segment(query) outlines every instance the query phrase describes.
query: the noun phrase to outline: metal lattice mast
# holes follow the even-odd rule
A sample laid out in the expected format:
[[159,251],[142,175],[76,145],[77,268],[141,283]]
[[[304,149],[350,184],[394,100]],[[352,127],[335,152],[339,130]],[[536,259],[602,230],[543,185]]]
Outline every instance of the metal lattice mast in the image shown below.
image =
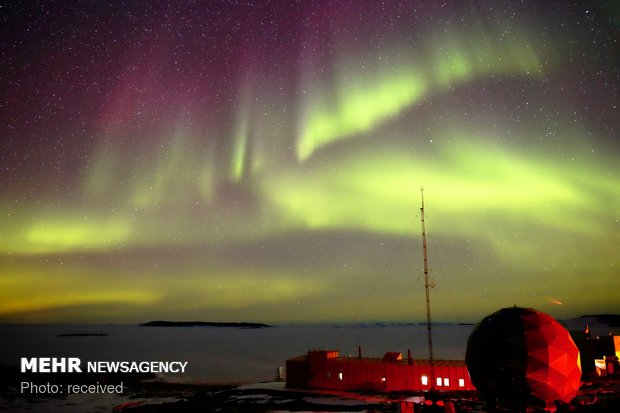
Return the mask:
[[432,336],[431,310],[430,303],[429,278],[428,266],[426,237],[424,213],[424,202],[423,187],[421,187],[421,198],[422,202],[420,210],[421,214],[421,224],[423,248],[424,270],[425,289],[426,299],[427,325],[428,346],[430,370],[430,386],[434,387],[434,372],[433,359]]

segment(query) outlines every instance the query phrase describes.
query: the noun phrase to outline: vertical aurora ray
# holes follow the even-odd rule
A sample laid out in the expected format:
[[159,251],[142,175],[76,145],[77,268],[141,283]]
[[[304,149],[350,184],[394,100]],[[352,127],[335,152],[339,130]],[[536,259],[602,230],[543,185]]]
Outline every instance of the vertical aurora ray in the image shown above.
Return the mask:
[[205,154],[202,158],[199,163],[198,190],[199,193],[204,200],[208,202],[212,201],[215,195],[215,187],[217,179],[215,171],[215,167],[216,163],[215,159],[215,151],[207,147]]
[[237,182],[241,181],[245,174],[248,173],[247,168],[249,144],[252,124],[251,123],[252,110],[251,108],[253,97],[251,91],[249,80],[245,80],[241,88],[240,97],[237,103],[238,108],[235,117],[235,122],[232,143],[233,144],[231,162],[231,169],[230,174],[233,181]]
[[233,153],[231,165],[232,172],[231,170],[232,179],[237,182],[241,180],[245,173],[245,166],[248,154],[248,146],[249,122],[243,115],[239,123],[235,132],[234,141]]

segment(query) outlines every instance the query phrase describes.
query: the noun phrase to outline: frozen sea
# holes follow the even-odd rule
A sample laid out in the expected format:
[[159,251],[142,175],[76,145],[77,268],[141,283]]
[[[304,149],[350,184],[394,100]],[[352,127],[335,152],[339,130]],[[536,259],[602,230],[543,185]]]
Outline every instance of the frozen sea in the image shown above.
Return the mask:
[[[20,357],[79,357],[84,365],[88,361],[188,361],[187,370],[184,374],[171,374],[162,376],[163,380],[177,382],[201,384],[243,384],[273,381],[280,366],[284,368],[287,358],[305,354],[308,350],[321,349],[339,350],[342,356],[357,356],[359,345],[364,357],[382,357],[387,350],[401,352],[405,358],[409,349],[414,358],[426,358],[428,353],[426,324],[360,324],[343,326],[335,325],[279,325],[266,328],[248,329],[224,327],[149,327],[114,325],[60,325],[24,326],[0,325],[0,364],[19,367]],[[25,412],[110,412],[114,406],[132,400],[132,394],[114,395],[107,394],[66,396],[60,399],[47,399],[29,400],[18,395],[17,382],[13,391],[18,397],[0,397],[0,411]],[[433,346],[435,359],[464,359],[467,339],[474,326],[457,324],[436,324],[433,328]],[[591,325],[594,334],[606,334],[608,327],[604,325],[598,327],[593,319]],[[569,329],[581,329],[588,320],[580,319],[568,324]],[[60,336],[64,334],[103,334],[103,336]],[[164,398],[148,399],[149,403],[169,401]]]

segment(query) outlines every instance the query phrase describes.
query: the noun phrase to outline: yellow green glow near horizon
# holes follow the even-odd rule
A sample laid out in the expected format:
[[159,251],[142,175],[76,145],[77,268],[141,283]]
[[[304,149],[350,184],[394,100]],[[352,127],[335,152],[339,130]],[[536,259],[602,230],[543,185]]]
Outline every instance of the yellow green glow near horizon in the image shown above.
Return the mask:
[[[22,124],[9,115],[5,123],[20,130],[2,141],[0,191],[0,323],[133,323],[157,319],[277,322],[351,321],[351,317],[375,321],[417,321],[425,318],[420,231],[420,186],[424,186],[431,275],[437,287],[431,292],[435,320],[475,321],[499,308],[515,305],[534,307],[558,317],[620,312],[617,292],[620,288],[620,182],[617,104],[618,77],[607,56],[589,49],[593,34],[560,22],[551,29],[527,14],[455,10],[461,20],[443,17],[433,21],[384,4],[392,19],[385,30],[378,30],[374,14],[351,25],[349,10],[325,8],[329,16],[313,15],[296,33],[282,20],[274,33],[248,19],[248,35],[213,43],[200,36],[184,36],[183,42],[195,42],[198,53],[170,54],[181,38],[143,39],[120,66],[95,68],[86,83],[47,85],[14,107],[25,112]],[[7,82],[18,101],[25,80]]]
[[[23,271],[4,278],[3,289],[6,298],[0,308],[0,318],[26,320],[31,312],[34,321],[45,319],[43,310],[75,306],[85,307],[117,303],[130,304],[131,311],[119,306],[119,317],[124,320],[132,314],[156,315],[152,308],[161,302],[181,313],[198,314],[202,311],[218,314],[228,308],[243,313],[243,308],[266,307],[265,316],[277,321],[281,318],[271,305],[308,300],[312,289],[312,301],[323,292],[346,288],[338,282],[339,257],[325,258],[320,274],[336,274],[329,277],[273,277],[272,273],[283,272],[282,268],[255,274],[258,257],[245,257],[243,252],[236,253],[240,262],[224,264],[208,252],[214,244],[243,243],[255,239],[277,239],[293,232],[322,234],[334,231],[379,234],[379,238],[404,237],[414,250],[419,240],[418,232],[419,184],[425,184],[429,229],[433,239],[466,239],[471,259],[466,277],[461,280],[463,269],[450,263],[459,277],[450,281],[452,290],[472,276],[471,267],[484,267],[496,261],[487,271],[502,271],[507,276],[527,279],[547,272],[565,280],[550,293],[540,295],[531,305],[545,308],[544,295],[576,298],[568,287],[581,284],[580,277],[591,275],[592,288],[601,288],[614,277],[614,260],[590,260],[589,256],[612,256],[618,236],[609,232],[608,218],[620,215],[619,207],[594,201],[587,194],[612,198],[620,192],[620,183],[613,177],[605,176],[603,164],[590,163],[588,175],[574,169],[573,161],[549,163],[544,157],[537,159],[487,143],[489,139],[452,135],[442,141],[468,142],[414,152],[374,145],[360,146],[330,157],[329,163],[301,164],[287,172],[263,175],[257,188],[263,203],[264,217],[248,217],[241,213],[232,213],[236,218],[256,227],[254,235],[244,231],[217,235],[217,225],[205,225],[208,231],[172,220],[159,228],[143,227],[134,217],[132,224],[120,217],[129,212],[119,210],[115,217],[56,221],[52,218],[27,230],[19,244],[9,245],[12,255],[40,263],[58,255],[69,268],[79,267],[61,283],[54,282],[53,297],[44,286],[51,275],[42,264],[32,277],[23,277]],[[102,272],[80,263],[79,251],[122,257],[126,254],[133,255],[125,244],[139,249],[149,245],[167,246],[173,251],[193,247],[197,242],[207,258],[162,269],[155,252],[143,263],[126,263],[125,276],[103,275],[97,278],[113,280],[124,286],[110,289],[109,281],[80,280],[80,272]],[[393,275],[406,284],[417,259],[412,259],[402,273]],[[611,302],[615,299],[609,289],[601,289],[597,300]],[[495,299],[518,297],[517,291],[493,292]],[[324,303],[316,317],[329,320],[328,304]],[[377,299],[377,305],[384,306],[391,301],[382,292]],[[487,283],[489,289],[500,287],[502,281],[491,278]],[[390,316],[400,319],[406,317],[407,311],[398,310]],[[313,250],[305,251],[302,241],[296,254],[313,254]],[[169,303],[173,296],[185,297],[192,299]],[[346,308],[355,309],[355,300],[347,299]],[[292,271],[306,271],[304,264],[297,264]],[[273,220],[276,216],[280,223],[260,223],[261,219]],[[295,262],[296,256],[285,255],[278,258]],[[386,257],[379,253],[375,270]],[[175,275],[173,283],[167,278],[168,272]],[[127,253],[113,253],[121,247]],[[431,257],[443,252],[431,250]],[[187,285],[195,291],[189,295]]]
[[85,218],[81,219],[59,218],[58,220],[42,221],[26,229],[20,244],[17,244],[15,252],[20,253],[20,247],[27,247],[24,253],[39,253],[44,254],[80,250],[97,250],[103,248],[114,248],[129,239],[131,232],[131,223],[119,216],[109,220],[91,219]]

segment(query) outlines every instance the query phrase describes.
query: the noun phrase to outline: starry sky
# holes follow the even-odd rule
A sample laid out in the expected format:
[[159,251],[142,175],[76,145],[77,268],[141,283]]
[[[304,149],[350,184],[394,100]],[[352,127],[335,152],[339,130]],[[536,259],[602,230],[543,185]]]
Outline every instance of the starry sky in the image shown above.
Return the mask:
[[433,316],[438,321],[477,321],[490,312],[513,304],[533,307],[561,318],[601,312],[620,312],[620,117],[618,112],[620,7],[616,1],[292,1],[77,1],[5,2],[0,9],[0,323],[134,323],[153,319],[282,322],[424,321],[424,282],[420,220],[421,185],[424,193]]

